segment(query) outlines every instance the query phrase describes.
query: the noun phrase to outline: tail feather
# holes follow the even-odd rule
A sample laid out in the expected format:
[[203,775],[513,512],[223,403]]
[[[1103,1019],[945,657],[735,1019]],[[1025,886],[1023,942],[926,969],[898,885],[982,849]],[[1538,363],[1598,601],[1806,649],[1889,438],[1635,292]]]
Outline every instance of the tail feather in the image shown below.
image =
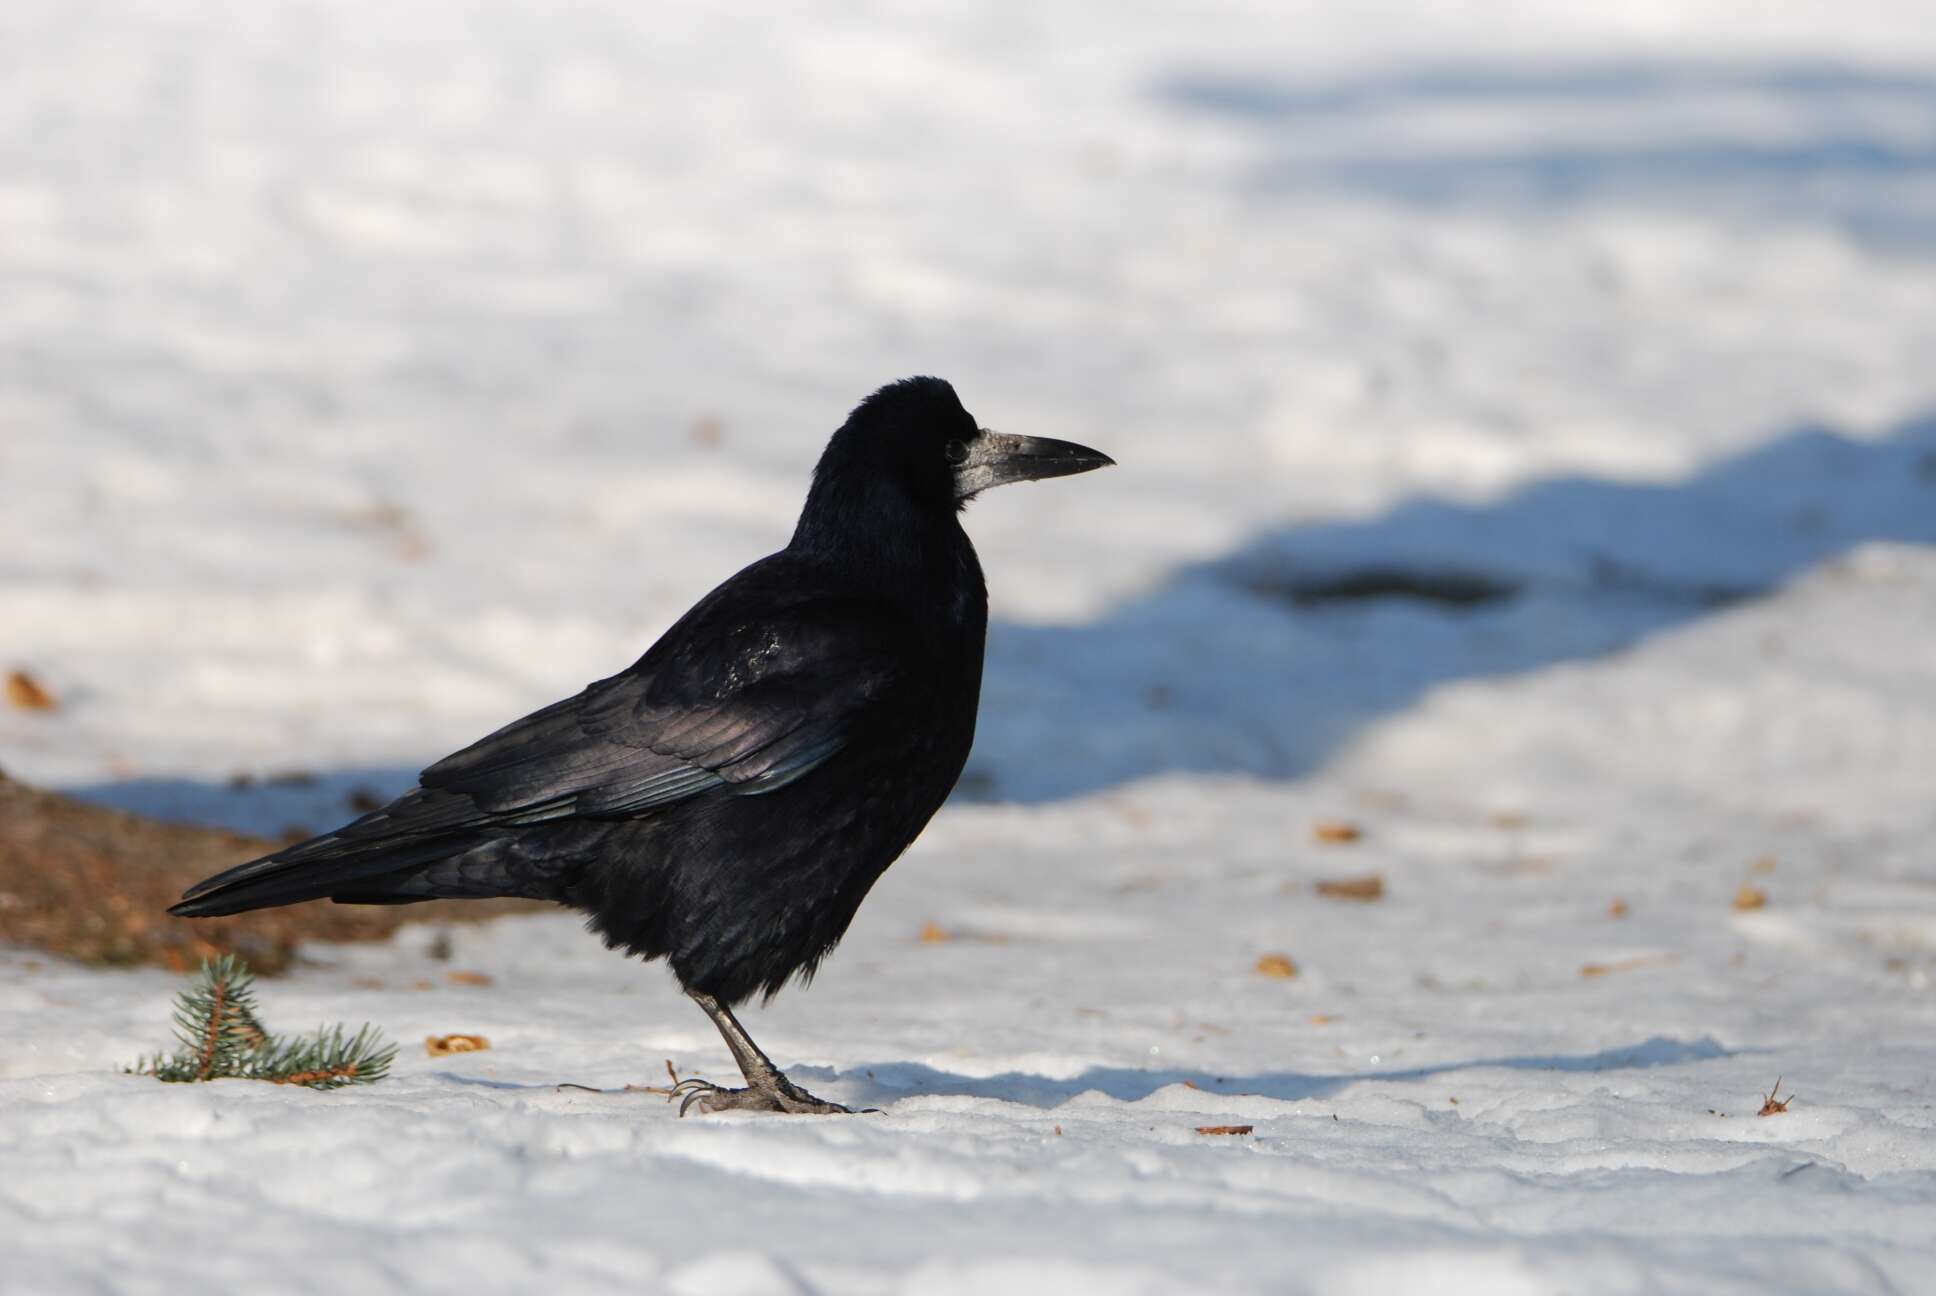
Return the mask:
[[335,831],[296,844],[215,875],[191,887],[169,913],[185,917],[213,917],[325,898],[342,903],[399,904],[435,899],[516,896],[545,899],[562,899],[570,874],[587,859],[586,850],[610,825],[561,823],[541,825],[480,813],[466,795],[420,789]]
[[[336,896],[380,897],[396,894],[396,883],[406,883],[424,867],[463,851],[469,844],[462,835],[448,835],[436,839],[362,844],[341,843],[329,849],[307,842],[256,860],[196,884],[169,912],[177,916],[195,917],[218,916]],[[411,895],[409,899],[431,899],[434,895]]]
[[220,916],[317,899],[356,896],[356,902],[435,898],[407,884],[420,870],[475,846],[484,820],[469,797],[417,789],[342,827],[214,875],[191,887],[169,913],[187,917]]

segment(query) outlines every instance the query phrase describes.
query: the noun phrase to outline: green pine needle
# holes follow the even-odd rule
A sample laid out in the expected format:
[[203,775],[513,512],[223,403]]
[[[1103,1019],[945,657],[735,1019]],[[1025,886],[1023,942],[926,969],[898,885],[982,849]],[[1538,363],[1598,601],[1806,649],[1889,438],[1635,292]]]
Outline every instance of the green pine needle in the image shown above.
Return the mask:
[[277,1040],[254,1054],[245,1072],[246,1077],[282,1084],[299,1084],[318,1089],[332,1089],[355,1083],[370,1083],[385,1077],[397,1051],[395,1045],[386,1045],[373,1027],[366,1024],[353,1035],[346,1036],[342,1025],[319,1029],[314,1036]]
[[397,1052],[368,1024],[349,1036],[341,1025],[319,1029],[315,1035],[279,1039],[270,1035],[257,1017],[252,976],[237,955],[227,955],[203,963],[196,984],[179,994],[173,1015],[178,1050],[172,1057],[143,1058],[129,1072],[150,1075],[167,1082],[189,1082],[238,1077],[326,1090],[383,1079]]

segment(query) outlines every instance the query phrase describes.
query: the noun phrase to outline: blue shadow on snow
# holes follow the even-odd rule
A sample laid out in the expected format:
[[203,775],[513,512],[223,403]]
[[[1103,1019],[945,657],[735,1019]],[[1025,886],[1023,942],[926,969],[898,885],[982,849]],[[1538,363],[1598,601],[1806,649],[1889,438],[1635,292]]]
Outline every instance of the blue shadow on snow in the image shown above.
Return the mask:
[[[1821,428],[1801,428],[1674,483],[1570,477],[1539,481],[1483,506],[1412,498],[1367,521],[1295,523],[1260,534],[1230,554],[1173,571],[1147,592],[1080,626],[993,625],[978,745],[958,797],[1031,804],[1086,795],[1163,772],[1226,773],[1289,780],[1313,771],[1369,724],[1410,707],[1429,690],[1457,680],[1506,676],[1616,653],[1745,601],[1773,594],[1797,574],[1871,541],[1936,545],[1936,415],[1913,420],[1876,439],[1857,439]],[[337,771],[239,789],[187,780],[138,779],[77,789],[77,795],[155,817],[215,823],[272,834],[288,828],[326,829],[351,816],[354,795],[391,796],[413,785],[416,769],[395,766]]]

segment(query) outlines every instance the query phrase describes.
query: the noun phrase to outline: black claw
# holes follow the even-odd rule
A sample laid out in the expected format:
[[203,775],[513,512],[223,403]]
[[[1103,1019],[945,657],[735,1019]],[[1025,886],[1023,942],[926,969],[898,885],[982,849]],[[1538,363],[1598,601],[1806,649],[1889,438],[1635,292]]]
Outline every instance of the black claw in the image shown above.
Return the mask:
[[[698,1104],[703,1111],[747,1110],[786,1114],[853,1114],[852,1109],[820,1099],[782,1079],[776,1085],[750,1085],[744,1088],[732,1089],[694,1078],[681,1082],[679,1116],[684,1117]],[[717,1099],[718,1108],[706,1108],[707,1101]]]
[[691,1077],[681,1081],[672,1088],[668,1095],[668,1102],[680,1098],[679,1116],[683,1118],[694,1103],[709,1093],[719,1091],[719,1087],[708,1081],[695,1077]]

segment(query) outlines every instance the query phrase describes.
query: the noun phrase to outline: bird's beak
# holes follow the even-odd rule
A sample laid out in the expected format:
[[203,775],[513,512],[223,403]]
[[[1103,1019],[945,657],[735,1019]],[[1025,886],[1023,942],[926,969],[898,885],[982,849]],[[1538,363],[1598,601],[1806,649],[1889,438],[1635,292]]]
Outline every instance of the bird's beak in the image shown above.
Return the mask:
[[1008,483],[1071,475],[1115,464],[1114,460],[1100,452],[1071,442],[983,431],[969,443],[967,457],[956,466],[954,476],[956,498],[964,501],[989,488]]

